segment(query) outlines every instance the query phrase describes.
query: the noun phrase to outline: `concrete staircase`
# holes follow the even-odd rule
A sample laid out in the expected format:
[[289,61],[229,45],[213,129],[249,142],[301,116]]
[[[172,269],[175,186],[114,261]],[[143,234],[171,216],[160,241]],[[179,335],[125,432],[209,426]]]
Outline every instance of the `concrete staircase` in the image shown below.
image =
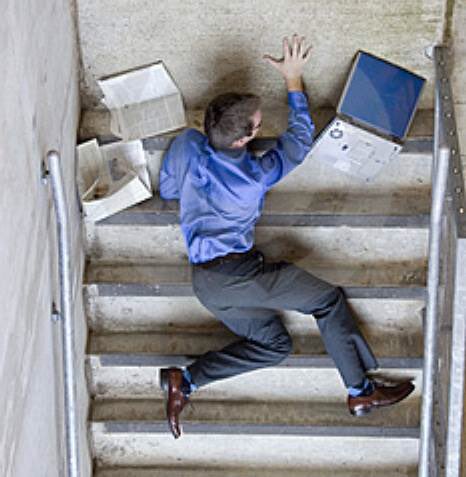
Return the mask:
[[[294,354],[278,367],[261,370],[199,389],[183,414],[184,436],[176,442],[170,435],[165,420],[163,396],[158,384],[158,370],[161,366],[186,364],[190,357],[224,345],[235,338],[198,303],[191,290],[189,269],[177,217],[177,204],[155,198],[88,228],[88,260],[85,291],[90,330],[87,367],[92,403],[90,431],[96,477],[158,477],[237,476],[241,477],[414,476],[417,472],[423,333],[422,320],[424,304],[430,197],[431,133],[429,124],[414,127],[422,136],[409,139],[401,156],[373,183],[364,185],[318,163],[305,162],[271,192],[256,232],[257,245],[269,259],[287,259],[344,288],[362,329],[381,361],[381,377],[411,376],[416,381],[416,392],[402,404],[359,418],[351,417],[346,408],[346,392],[332,363],[325,353],[312,317],[284,311],[284,320],[294,339]],[[150,158],[160,157],[160,140],[143,141]]]

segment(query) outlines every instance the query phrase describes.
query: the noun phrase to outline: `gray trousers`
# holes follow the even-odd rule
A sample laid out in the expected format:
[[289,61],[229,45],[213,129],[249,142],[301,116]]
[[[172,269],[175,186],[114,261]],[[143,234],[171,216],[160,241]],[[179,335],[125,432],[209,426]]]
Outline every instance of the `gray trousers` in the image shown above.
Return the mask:
[[365,378],[367,370],[377,368],[377,362],[348,309],[345,299],[340,290],[292,264],[286,262],[266,263],[262,254],[256,249],[236,259],[218,263],[208,269],[194,264],[192,280],[194,292],[203,305],[241,339],[218,351],[210,351],[201,356],[188,367],[194,383],[199,386],[256,369],[277,364],[290,354],[292,347],[292,340],[281,320],[278,310],[295,310],[305,314],[312,314],[316,319],[325,348],[334,361],[346,387],[359,385]]

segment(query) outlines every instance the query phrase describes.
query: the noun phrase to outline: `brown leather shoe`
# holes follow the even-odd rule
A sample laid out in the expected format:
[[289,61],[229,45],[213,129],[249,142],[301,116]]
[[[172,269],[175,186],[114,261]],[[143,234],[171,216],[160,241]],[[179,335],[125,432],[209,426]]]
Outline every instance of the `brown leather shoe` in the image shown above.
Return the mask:
[[390,386],[375,382],[374,383],[374,391],[369,395],[353,397],[348,395],[348,405],[351,415],[360,416],[367,414],[374,408],[389,406],[399,402],[412,393],[415,388],[414,384],[410,380],[399,384]]
[[160,381],[162,389],[168,393],[166,410],[169,427],[175,439],[179,438],[181,435],[181,430],[179,422],[179,416],[189,400],[187,396],[182,390],[183,380],[182,370],[178,368],[165,368],[160,370]]

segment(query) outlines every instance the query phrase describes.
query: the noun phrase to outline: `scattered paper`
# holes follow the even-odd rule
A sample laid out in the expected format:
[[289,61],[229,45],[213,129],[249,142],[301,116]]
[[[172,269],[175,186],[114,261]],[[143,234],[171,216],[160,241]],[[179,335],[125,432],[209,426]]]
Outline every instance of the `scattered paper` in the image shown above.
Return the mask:
[[164,156],[166,152],[165,150],[158,150],[156,151],[145,151],[146,153],[147,166],[149,173],[151,181],[152,191],[159,191],[159,182],[160,172],[162,165]]
[[181,93],[162,63],[158,63],[153,65],[98,81],[104,95],[103,103],[109,108],[111,115],[111,129],[114,134],[126,141],[152,136],[175,130],[186,126],[186,118]]
[[152,196],[152,190],[145,155],[141,141],[123,142],[114,143],[100,147],[95,139],[78,146],[78,163],[79,167],[78,186],[86,221],[98,221]]

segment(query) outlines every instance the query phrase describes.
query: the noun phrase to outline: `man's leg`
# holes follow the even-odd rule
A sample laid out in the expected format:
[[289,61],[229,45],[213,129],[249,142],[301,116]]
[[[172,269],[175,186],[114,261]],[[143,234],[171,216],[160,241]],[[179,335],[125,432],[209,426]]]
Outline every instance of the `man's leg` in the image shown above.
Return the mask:
[[299,268],[286,262],[265,264],[261,253],[257,252],[246,256],[241,260],[225,263],[211,269],[195,268],[193,275],[193,288],[199,300],[233,331],[244,338],[220,350],[206,353],[188,367],[183,377],[181,369],[161,370],[168,393],[167,414],[171,430],[176,438],[180,435],[179,416],[193,387],[262,367],[276,364],[291,351],[291,340],[274,309],[287,309],[315,315],[326,349],[334,360],[349,393],[348,404],[350,412],[357,415],[366,413],[375,407],[391,405],[403,399],[411,393],[414,387],[409,381],[393,387],[382,386],[367,380],[366,371],[377,367],[376,359],[351,316],[342,293],[335,287]]
[[[258,306],[250,307],[244,305],[255,298],[256,289],[248,278],[255,273],[256,264],[247,259],[233,274],[230,266],[218,268],[224,273],[214,273],[198,268],[193,274],[193,286],[198,297],[207,308],[232,331],[243,338],[218,351],[211,351],[201,356],[183,371],[178,368],[162,369],[160,375],[161,384],[167,393],[167,416],[170,429],[176,439],[181,435],[179,417],[192,391],[198,387],[214,381],[278,363],[290,353],[292,346],[291,339],[279,316],[275,311]],[[238,305],[228,304],[238,301]]]
[[292,348],[292,341],[278,314],[272,310],[257,308],[226,307],[222,308],[209,307],[209,310],[233,332],[243,338],[229,345],[218,351],[210,351],[201,356],[187,368],[190,374],[192,382],[197,386],[201,386],[217,380],[226,378],[267,366],[275,365],[288,356]]
[[304,270],[294,265],[284,262],[265,264],[263,273],[257,277],[257,282],[264,294],[264,300],[269,306],[298,311],[305,314],[312,314],[316,320],[326,349],[334,361],[347,388],[360,386],[366,376],[367,371],[378,367],[377,361],[367,342],[361,333],[352,315],[349,310],[344,296],[340,289],[316,277]]
[[363,415],[375,408],[394,404],[404,399],[413,392],[414,386],[410,380],[389,387],[370,380],[366,377],[366,370],[377,368],[377,362],[370,348],[363,337],[349,311],[341,291],[337,288],[317,278],[296,266],[283,262],[264,265],[261,272],[254,277],[259,291],[256,298],[269,306],[295,310],[305,313],[313,314],[317,321],[326,349],[335,362],[344,382],[348,389],[348,408],[353,415]]
[[[193,274],[193,285],[199,300],[233,331],[243,337],[248,337],[249,318],[259,307],[258,318],[262,315],[265,320],[275,316],[275,310],[280,309],[296,310],[306,314],[314,314],[325,346],[329,354],[333,358],[347,388],[360,386],[366,376],[366,371],[377,367],[376,359],[359,330],[347,306],[341,291],[337,288],[294,265],[285,262],[273,263],[265,263],[261,253],[257,252],[242,261],[229,263],[207,270],[196,268]],[[216,367],[209,359],[219,358],[218,354],[208,354],[203,357],[202,361],[193,365],[197,375],[202,376],[202,366]],[[232,345],[235,351],[245,345],[244,341]],[[257,323],[257,331],[262,330],[260,319]],[[251,370],[260,367],[251,362]],[[222,376],[222,371],[218,370],[218,376]],[[207,382],[213,380],[202,377]],[[277,322],[283,327],[277,316]],[[230,376],[230,371],[223,371]],[[240,310],[246,310],[244,315]],[[250,353],[245,353],[247,359]],[[208,375],[215,376],[209,371]]]

